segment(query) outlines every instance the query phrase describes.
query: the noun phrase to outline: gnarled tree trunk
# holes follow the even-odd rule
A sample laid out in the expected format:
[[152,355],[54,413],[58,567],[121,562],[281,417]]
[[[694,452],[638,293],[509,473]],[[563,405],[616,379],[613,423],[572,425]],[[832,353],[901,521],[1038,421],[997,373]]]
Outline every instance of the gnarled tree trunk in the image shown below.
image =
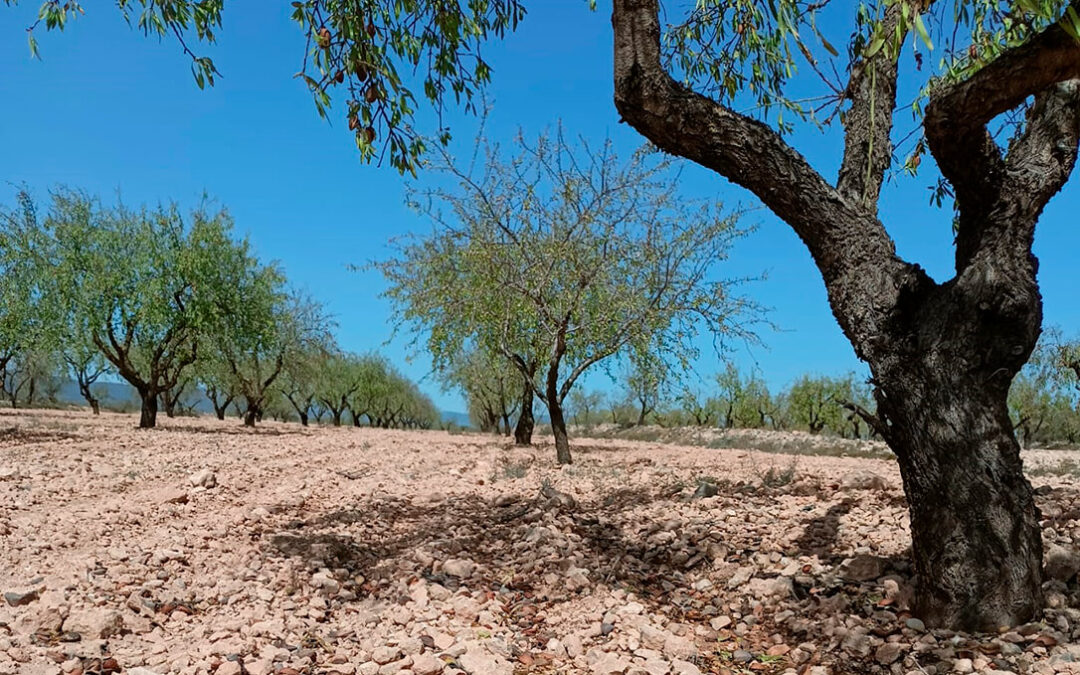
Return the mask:
[[897,455],[910,508],[913,560],[919,586],[915,613],[929,625],[962,626],[990,631],[1028,621],[1042,609],[1042,549],[1039,516],[1028,481],[1023,475],[1018,444],[1012,432],[1005,399],[1006,383],[990,383],[972,373],[956,373],[948,369],[911,368],[904,378],[879,383],[881,411],[888,422],[888,444]]
[[[826,180],[773,129],[685,86],[664,70],[658,0],[614,0],[615,102],[625,120],[663,150],[688,158],[751,191],[805,242],[825,283],[834,315],[859,356],[871,366],[878,411],[864,416],[896,453],[911,513],[917,612],[928,625],[981,630],[1027,622],[1041,610],[1041,543],[1037,512],[1005,405],[1009,385],[1032,351],[1041,326],[1041,305],[1031,251],[1035,226],[1043,208],[1072,173],[1080,143],[1080,79],[1080,45],[1056,23],[1017,47],[1006,49],[973,74],[932,88],[923,124],[928,147],[956,197],[956,277],[939,285],[917,265],[902,260],[876,212],[881,186],[892,157],[891,134],[898,71],[895,54],[883,49],[852,64],[843,158],[835,185]],[[1031,99],[1024,125],[1004,152],[989,132],[988,123]],[[894,3],[884,12],[883,32],[901,31],[901,3]]]

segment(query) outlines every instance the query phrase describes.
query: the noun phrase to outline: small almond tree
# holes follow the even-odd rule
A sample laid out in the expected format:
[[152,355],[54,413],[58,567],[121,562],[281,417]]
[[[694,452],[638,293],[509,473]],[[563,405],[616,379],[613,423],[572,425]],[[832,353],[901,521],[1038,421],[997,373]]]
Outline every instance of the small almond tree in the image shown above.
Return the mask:
[[656,350],[667,357],[665,363],[684,367],[698,354],[692,339],[701,329],[717,336],[750,335],[741,322],[752,317],[753,307],[732,294],[734,282],[712,280],[716,264],[725,258],[732,242],[743,234],[731,216],[722,216],[714,205],[689,203],[677,194],[678,177],[670,163],[644,148],[621,162],[609,141],[596,149],[568,144],[561,133],[541,136],[534,146],[519,137],[514,157],[503,157],[496,148],[487,147],[482,168],[477,175],[463,171],[445,154],[431,166],[457,180],[457,188],[413,194],[412,204],[436,226],[430,237],[410,237],[399,243],[397,256],[374,265],[384,273],[398,322],[428,335],[427,344],[438,370],[445,370],[468,343],[504,356],[529,384],[521,408],[530,409],[533,395],[547,406],[559,463],[571,463],[563,405],[578,379],[593,366],[615,355]]

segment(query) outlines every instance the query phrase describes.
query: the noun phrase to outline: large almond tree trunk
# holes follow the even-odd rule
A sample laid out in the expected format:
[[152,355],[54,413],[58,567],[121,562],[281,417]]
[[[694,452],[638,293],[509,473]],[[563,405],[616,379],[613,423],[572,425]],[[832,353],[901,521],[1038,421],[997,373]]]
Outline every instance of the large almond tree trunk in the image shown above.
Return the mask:
[[[1007,412],[1006,397],[1011,381],[1035,348],[1042,316],[1032,245],[1035,226],[1045,204],[1064,185],[1074,166],[1080,141],[1080,81],[1080,45],[1055,24],[1020,47],[1006,50],[966,79],[933,88],[924,121],[927,146],[956,196],[956,276],[943,284],[932,280],[918,265],[901,260],[876,210],[882,182],[891,161],[891,134],[898,68],[894,56],[883,50],[851,67],[842,164],[835,183],[826,180],[773,129],[685,86],[664,70],[658,0],[614,0],[615,100],[623,119],[663,150],[683,156],[749,190],[796,232],[809,250],[825,284],[833,313],[860,358],[871,366],[877,411],[861,413],[896,453],[910,510],[917,613],[928,625],[987,631],[1032,620],[1042,608],[1042,553],[1038,513]],[[986,128],[990,121],[1033,98],[1025,123],[1004,152]],[[898,29],[902,2],[890,4],[883,17],[885,35]]]
[[982,382],[947,372],[913,369],[905,379],[881,386],[884,416],[889,420],[888,443],[897,456],[910,508],[913,562],[919,585],[915,612],[929,625],[962,626],[989,631],[1029,620],[1042,609],[1042,549],[1039,513],[1021,466],[1020,449],[1011,428],[1001,384],[985,386]]

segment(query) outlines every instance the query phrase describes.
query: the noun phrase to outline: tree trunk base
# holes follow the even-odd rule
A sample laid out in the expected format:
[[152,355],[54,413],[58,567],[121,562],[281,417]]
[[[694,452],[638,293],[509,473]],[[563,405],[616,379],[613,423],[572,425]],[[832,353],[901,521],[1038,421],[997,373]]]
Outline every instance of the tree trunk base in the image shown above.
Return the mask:
[[1039,513],[1030,484],[1024,476],[1019,448],[1008,415],[1005,390],[979,382],[941,382],[912,370],[879,397],[879,406],[886,420],[889,446],[896,452],[911,515],[912,551],[916,580],[915,614],[929,626],[971,631],[993,631],[1031,621],[1042,611],[1042,545]]

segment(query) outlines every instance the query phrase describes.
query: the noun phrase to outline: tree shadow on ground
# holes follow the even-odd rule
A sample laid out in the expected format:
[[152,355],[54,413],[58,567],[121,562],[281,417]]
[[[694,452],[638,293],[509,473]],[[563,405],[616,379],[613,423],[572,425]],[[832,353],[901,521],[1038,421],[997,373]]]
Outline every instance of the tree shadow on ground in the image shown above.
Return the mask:
[[79,434],[66,432],[33,430],[15,426],[0,429],[0,447],[18,446],[43,443],[50,443],[65,440],[71,440],[80,438]]
[[[736,611],[758,619],[739,640],[723,630],[713,642],[715,651],[702,651],[699,664],[704,672],[723,672],[736,645],[767,647],[777,634],[787,644],[830,641],[820,627],[856,614],[879,634],[890,634],[908,616],[901,607],[883,606],[879,582],[853,583],[837,578],[835,564],[841,556],[840,522],[861,500],[853,496],[829,507],[824,514],[805,520],[802,534],[793,541],[778,532],[725,528],[722,540],[697,541],[687,532],[698,525],[682,520],[675,537],[660,545],[650,534],[668,529],[675,505],[685,498],[659,486],[648,488],[620,488],[595,494],[572,506],[544,496],[493,502],[471,494],[432,498],[372,497],[325,514],[302,518],[302,513],[262,539],[267,554],[300,559],[313,570],[323,567],[346,571],[339,578],[364,578],[352,591],[401,603],[399,582],[421,577],[455,591],[463,580],[435,569],[430,560],[468,559],[477,564],[477,572],[466,580],[470,591],[484,591],[498,598],[506,614],[505,622],[533,649],[542,650],[559,629],[535,617],[599,585],[632,591],[647,610],[700,630],[710,630],[710,618]],[[744,587],[696,586],[710,566],[726,566],[730,572],[754,565],[756,581],[770,583],[775,572],[753,562],[779,548],[789,557],[816,556],[826,565],[820,576],[803,580],[796,576],[784,597],[758,598]],[[761,508],[778,498],[775,491],[736,492],[735,486],[720,486],[720,498],[736,501],[746,510]],[[872,654],[845,657],[843,673],[868,672],[874,663]],[[903,579],[908,577],[908,564],[897,557],[889,567]],[[779,660],[761,664],[782,672],[785,662]]]
[[795,541],[797,555],[816,556],[823,561],[829,560],[836,557],[836,548],[842,517],[848,514],[854,505],[854,500],[847,499],[833,505],[822,515],[806,520],[803,525],[803,534]]

